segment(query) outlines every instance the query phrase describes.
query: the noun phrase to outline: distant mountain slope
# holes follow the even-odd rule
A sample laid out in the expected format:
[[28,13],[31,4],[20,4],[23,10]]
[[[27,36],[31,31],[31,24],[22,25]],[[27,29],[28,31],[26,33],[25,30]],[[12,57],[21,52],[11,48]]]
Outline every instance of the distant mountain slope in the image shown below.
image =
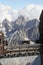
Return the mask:
[[[11,7],[0,4],[0,8],[1,6],[0,11],[0,31],[1,29],[4,33],[6,37],[10,37],[11,35],[17,31],[19,32],[20,30],[25,32],[27,35],[29,39],[35,41],[33,40],[39,39],[39,32],[38,28],[39,22],[39,18],[41,11],[43,8],[43,6],[37,5],[29,5],[21,9],[17,10],[12,9]],[[23,33],[23,32],[22,31],[22,33]],[[17,37],[16,36],[16,38],[17,38]]]
[[[36,19],[31,20],[27,21],[26,22],[25,18],[22,16],[18,17],[14,22],[9,22],[6,18],[3,22],[3,26],[5,29],[6,35],[5,33],[6,36],[11,38],[13,36],[12,40],[13,39],[17,38],[16,39],[16,41],[19,40],[23,39],[22,40],[24,39],[22,38],[28,38],[33,41],[37,39],[39,39],[39,30],[38,32],[39,21]],[[16,31],[17,31],[19,32],[15,34]],[[19,24],[19,22],[20,22],[20,23]],[[18,35],[18,33],[19,33],[19,34]],[[13,35],[14,34],[16,35]]]

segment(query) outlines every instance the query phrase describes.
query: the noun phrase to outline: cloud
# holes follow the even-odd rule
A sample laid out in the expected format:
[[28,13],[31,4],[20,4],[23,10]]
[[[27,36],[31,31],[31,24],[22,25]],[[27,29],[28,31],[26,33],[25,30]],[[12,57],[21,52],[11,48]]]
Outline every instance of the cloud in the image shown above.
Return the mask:
[[12,8],[6,5],[0,4],[0,22],[4,21],[2,20],[6,18],[10,21],[12,21],[13,20],[14,21],[19,15],[23,15],[25,18],[34,19],[32,18],[37,18],[38,19],[41,11],[43,8],[43,6],[37,5],[32,5],[34,4],[30,5],[29,5],[19,10],[12,9]]
[[[9,21],[12,21],[13,18],[16,15],[15,12],[17,11],[12,9],[11,7],[7,6],[6,5],[0,4],[0,6],[1,8],[0,8],[0,21],[2,21],[3,19],[7,18]],[[15,14],[15,15],[14,15]]]

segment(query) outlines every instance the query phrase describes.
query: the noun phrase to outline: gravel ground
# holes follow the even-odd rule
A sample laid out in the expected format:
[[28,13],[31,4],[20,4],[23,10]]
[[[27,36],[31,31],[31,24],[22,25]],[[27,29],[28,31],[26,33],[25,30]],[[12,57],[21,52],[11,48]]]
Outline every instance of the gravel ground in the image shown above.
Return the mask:
[[40,56],[28,56],[24,57],[20,57],[10,58],[6,58],[0,59],[0,63],[3,65],[41,65],[40,62],[41,64],[40,60]]

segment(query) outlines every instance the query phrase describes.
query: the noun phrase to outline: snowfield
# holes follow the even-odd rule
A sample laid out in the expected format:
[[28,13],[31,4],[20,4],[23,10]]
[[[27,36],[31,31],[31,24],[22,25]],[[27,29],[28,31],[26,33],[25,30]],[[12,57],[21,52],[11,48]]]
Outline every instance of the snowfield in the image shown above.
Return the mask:
[[26,57],[21,57],[9,58],[0,59],[0,63],[3,65],[41,65],[40,58],[40,56],[28,56]]

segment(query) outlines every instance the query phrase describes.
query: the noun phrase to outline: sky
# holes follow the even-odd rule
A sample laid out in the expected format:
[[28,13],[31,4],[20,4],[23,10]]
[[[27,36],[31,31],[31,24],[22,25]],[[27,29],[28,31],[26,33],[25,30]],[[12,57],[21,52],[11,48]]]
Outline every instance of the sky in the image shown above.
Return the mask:
[[9,6],[15,9],[19,9],[24,7],[30,4],[43,5],[43,0],[0,0],[0,4],[8,5]]

